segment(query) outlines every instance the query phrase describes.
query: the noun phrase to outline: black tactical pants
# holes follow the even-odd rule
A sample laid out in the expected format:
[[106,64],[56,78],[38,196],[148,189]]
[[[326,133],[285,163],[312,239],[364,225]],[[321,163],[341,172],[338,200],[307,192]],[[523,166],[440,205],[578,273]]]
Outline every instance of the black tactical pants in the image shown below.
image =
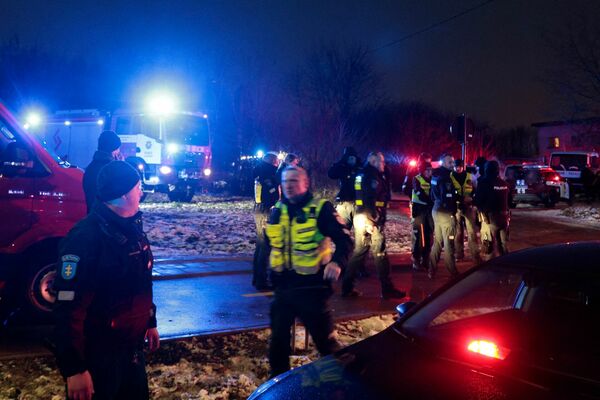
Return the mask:
[[423,213],[416,215],[411,219],[412,229],[412,234],[411,241],[412,247],[411,251],[413,264],[413,267],[427,269],[429,265],[429,260],[433,237],[434,224],[431,212],[423,212]]
[[429,272],[430,276],[434,275],[437,269],[437,265],[440,258],[443,246],[444,252],[444,259],[446,267],[452,276],[458,274],[455,263],[454,252],[455,228],[455,218],[453,214],[433,211],[432,215],[434,223],[434,243],[431,251],[430,258]]
[[269,252],[265,230],[267,219],[268,221],[269,211],[262,212],[257,210],[254,215],[256,230],[256,245],[253,260],[253,273],[252,284],[257,288],[262,288],[267,286],[267,275]]
[[88,366],[92,379],[95,392],[93,398],[95,400],[145,400],[149,399],[149,392],[143,351],[137,351],[135,352],[127,351],[118,354],[110,353],[95,354],[87,358]]
[[374,259],[377,274],[382,286],[382,290],[385,291],[394,288],[390,278],[390,265],[386,250],[386,240],[384,232],[384,225],[373,225],[369,233],[365,226],[355,223],[354,227],[355,237],[355,247],[342,281],[342,293],[350,293],[353,289],[357,272],[364,268],[367,255],[370,251]]
[[477,213],[475,207],[467,207],[463,210],[459,210],[456,214],[456,225],[455,248],[455,254],[458,259],[464,258],[464,249],[465,229],[467,234],[467,240],[470,253],[474,263],[477,265],[481,263],[481,258],[479,252],[479,246],[477,240]]
[[291,328],[296,318],[300,319],[310,334],[320,354],[324,356],[330,354],[338,349],[339,345],[333,334],[333,322],[328,303],[332,290],[325,286],[321,288],[310,288],[276,289],[274,299],[271,305],[270,315],[271,331],[272,329],[269,353],[269,359],[272,377],[280,374],[290,369],[289,357],[291,352]]

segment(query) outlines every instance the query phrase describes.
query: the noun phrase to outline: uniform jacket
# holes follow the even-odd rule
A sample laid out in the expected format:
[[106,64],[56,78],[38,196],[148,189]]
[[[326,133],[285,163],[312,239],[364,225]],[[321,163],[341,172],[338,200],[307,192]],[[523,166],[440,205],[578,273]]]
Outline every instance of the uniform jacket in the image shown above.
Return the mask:
[[509,216],[508,210],[509,196],[509,187],[507,183],[499,177],[498,168],[496,164],[486,163],[485,175],[479,179],[475,194],[475,203],[481,213],[489,219],[493,220],[496,224],[503,225],[507,225]]
[[356,176],[355,185],[357,213],[364,214],[373,221],[379,224],[385,223],[386,217],[386,208],[388,203],[391,199],[391,187],[385,173],[380,172],[375,168],[367,163],[360,174]]
[[360,160],[357,158],[356,164],[352,166],[347,163],[347,156],[344,156],[341,160],[335,163],[329,168],[328,173],[329,178],[338,180],[339,182],[340,189],[336,197],[336,201],[340,202],[349,201],[354,202],[356,197],[354,187],[355,179],[360,170]]
[[56,322],[54,336],[55,352],[59,369],[65,378],[87,370],[86,359],[91,354],[115,354],[139,350],[142,346],[147,329],[156,327],[156,309],[152,300],[152,276],[153,258],[148,241],[142,229],[141,213],[128,219],[120,217],[99,201],[94,206],[91,213],[74,227],[60,244],[56,279],[54,285],[57,297],[56,307],[54,311]]
[[266,212],[279,200],[279,184],[277,176],[277,167],[261,160],[261,163],[254,169],[253,174],[255,181],[255,211]]
[[458,173],[452,170],[451,175],[451,179],[453,179],[453,183],[458,193],[459,199],[459,206],[463,211],[467,207],[471,206],[474,193],[474,188],[476,184],[476,181],[474,177],[470,172],[464,171],[462,173]]
[[[320,234],[325,237],[329,237],[335,245],[335,251],[332,257],[331,261],[337,263],[344,271],[353,248],[353,243],[348,231],[339,219],[331,202],[327,201],[323,205],[317,217],[317,227]],[[297,273],[292,269],[287,268],[281,273],[272,271],[272,281],[276,288],[305,287],[315,287],[329,285],[323,278],[324,264],[316,274],[306,275],[301,275]],[[291,224],[297,223],[297,217],[306,218],[302,209],[313,199],[312,194],[308,192],[302,200],[296,204],[291,204],[285,197],[280,201],[286,205]],[[268,224],[274,224],[279,223],[280,219],[277,208],[273,208],[269,217]],[[289,227],[284,227],[286,233],[289,232]],[[285,248],[283,252],[292,250]]]
[[83,179],[83,188],[85,196],[88,214],[90,213],[96,200],[97,188],[97,179],[100,169],[107,164],[114,160],[113,156],[107,152],[98,150],[94,154],[92,162],[86,167]]
[[433,208],[433,212],[440,212],[452,214],[455,214],[457,210],[457,201],[459,200],[458,195],[451,180],[450,175],[451,171],[441,166],[438,170],[436,175],[432,177],[431,186],[432,184],[431,193],[432,199],[434,203]]

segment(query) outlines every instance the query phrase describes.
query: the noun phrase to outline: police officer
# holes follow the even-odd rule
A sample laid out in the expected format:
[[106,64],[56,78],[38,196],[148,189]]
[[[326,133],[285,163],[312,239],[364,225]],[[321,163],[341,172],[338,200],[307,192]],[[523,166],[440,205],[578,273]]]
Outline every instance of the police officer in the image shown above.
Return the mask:
[[282,172],[286,169],[285,168],[292,166],[297,166],[299,165],[301,160],[299,156],[293,153],[288,153],[283,160],[277,169],[277,182],[281,185]]
[[379,152],[373,152],[368,155],[367,161],[361,173],[355,179],[356,204],[356,214],[354,220],[355,248],[347,270],[343,277],[342,288],[342,297],[356,297],[362,295],[354,287],[355,274],[364,265],[367,254],[370,250],[373,256],[377,274],[381,284],[381,295],[383,299],[404,297],[405,293],[395,288],[390,278],[390,264],[387,256],[384,230],[386,219],[386,209],[391,197],[390,183],[385,174],[385,163],[383,154]]
[[452,276],[456,276],[458,272],[456,268],[454,254],[455,226],[455,215],[457,211],[457,205],[458,197],[450,176],[452,170],[454,166],[454,158],[449,154],[443,154],[440,158],[441,164],[431,182],[431,195],[434,203],[432,213],[434,224],[434,242],[430,256],[430,263],[428,273],[430,279],[434,278],[437,268],[437,264],[440,258],[442,247],[444,248],[444,259],[446,267]]
[[253,261],[253,274],[252,283],[256,289],[260,291],[272,289],[268,283],[268,278],[267,274],[269,251],[265,233],[265,228],[270,209],[278,200],[280,196],[277,174],[278,159],[276,154],[272,153],[267,153],[254,171],[255,183],[255,200],[254,211],[255,225],[257,238]]
[[416,175],[420,173],[419,167],[422,163],[427,162],[432,163],[432,155],[427,152],[423,152],[418,156],[417,163],[417,169],[411,168],[407,169],[406,175],[402,187],[402,192],[409,197],[412,196],[412,184]]
[[[323,355],[329,354],[339,347],[332,334],[333,326],[328,300],[332,293],[331,282],[337,280],[347,261],[352,248],[352,240],[329,201],[315,199],[309,191],[309,181],[306,171],[299,167],[289,167],[282,173],[282,199],[273,207],[266,227],[266,231],[271,249],[270,254],[271,279],[275,287],[275,294],[270,315],[272,333],[269,354],[272,377],[289,370],[290,340],[290,329],[296,317],[300,318],[312,337],[319,352]],[[331,256],[331,239],[335,245],[335,253]]]
[[83,178],[83,188],[85,196],[88,215],[91,211],[93,205],[96,200],[97,189],[96,185],[99,172],[102,167],[114,160],[118,160],[122,159],[120,152],[121,141],[118,135],[112,131],[103,131],[98,138],[98,144],[97,151],[93,154],[93,159],[86,169]]
[[355,192],[354,187],[355,179],[360,170],[360,160],[354,147],[345,147],[343,153],[342,158],[331,166],[328,171],[329,178],[338,180],[340,189],[336,197],[336,210],[339,216],[344,219],[346,228],[351,230],[355,211]]
[[123,399],[147,399],[149,395],[142,348],[146,337],[152,352],[159,347],[159,336],[156,326],[156,309],[152,300],[152,275],[153,259],[148,240],[143,232],[141,214],[138,208],[142,193],[138,172],[125,161],[112,161],[101,169],[98,176],[98,198],[89,215],[75,225],[60,245],[56,279],[54,285],[57,298],[55,313],[56,325],[54,335],[55,353],[59,370],[66,380],[68,399]]
[[481,230],[482,238],[482,246],[485,254],[491,255],[495,251],[500,255],[506,254],[508,250],[507,244],[509,223],[509,187],[507,183],[499,177],[499,166],[498,162],[494,160],[486,161],[484,177],[480,178],[476,189],[475,202],[482,218],[482,226]]
[[458,209],[456,215],[455,255],[457,260],[464,260],[464,232],[466,227],[468,244],[471,256],[475,265],[481,264],[481,260],[477,240],[477,211],[473,203],[474,186],[475,182],[473,175],[465,170],[464,163],[461,159],[455,161],[454,171],[450,175],[453,184],[458,196]]
[[413,270],[428,269],[431,245],[434,226],[432,216],[432,204],[430,193],[431,186],[432,168],[431,163],[423,161],[418,167],[420,173],[413,178],[411,202],[412,246],[412,260]]

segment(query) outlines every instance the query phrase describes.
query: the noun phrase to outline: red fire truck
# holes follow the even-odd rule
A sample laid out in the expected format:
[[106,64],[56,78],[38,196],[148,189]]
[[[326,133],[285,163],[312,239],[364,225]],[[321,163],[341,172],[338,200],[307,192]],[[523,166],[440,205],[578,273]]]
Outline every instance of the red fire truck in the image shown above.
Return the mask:
[[40,314],[47,313],[54,299],[48,289],[54,277],[54,266],[57,256],[57,246],[60,239],[64,237],[75,223],[85,216],[86,209],[82,185],[83,171],[60,159],[51,149],[47,149],[37,136],[24,129],[1,102],[0,104],[0,315],[6,317],[10,312],[20,308]]

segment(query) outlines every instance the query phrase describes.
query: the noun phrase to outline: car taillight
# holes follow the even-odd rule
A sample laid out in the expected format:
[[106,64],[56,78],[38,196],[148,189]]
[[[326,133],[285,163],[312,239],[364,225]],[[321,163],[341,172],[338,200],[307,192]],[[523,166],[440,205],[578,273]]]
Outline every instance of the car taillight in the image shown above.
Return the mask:
[[412,168],[416,167],[417,165],[417,161],[413,159],[412,158],[409,162],[409,166]]
[[510,352],[510,350],[504,347],[499,346],[495,343],[491,341],[485,340],[472,340],[468,345],[467,349],[472,352],[488,357],[503,360],[507,357]]

